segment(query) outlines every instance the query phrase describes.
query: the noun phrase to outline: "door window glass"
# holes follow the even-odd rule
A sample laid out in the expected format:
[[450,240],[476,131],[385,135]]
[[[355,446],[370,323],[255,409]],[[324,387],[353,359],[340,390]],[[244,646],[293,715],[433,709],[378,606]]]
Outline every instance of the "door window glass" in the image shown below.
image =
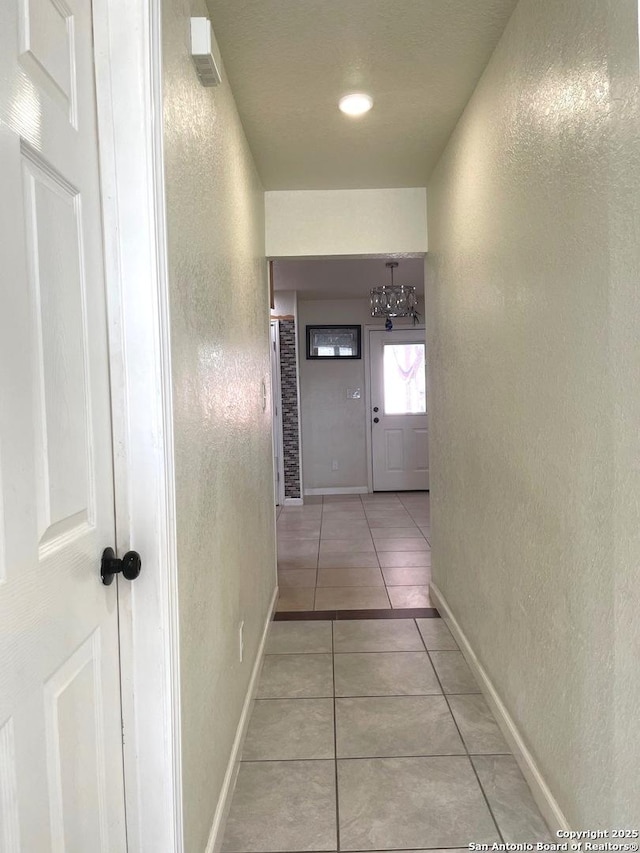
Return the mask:
[[390,415],[399,414],[417,414],[426,413],[425,345],[417,343],[397,344],[384,345],[384,413]]

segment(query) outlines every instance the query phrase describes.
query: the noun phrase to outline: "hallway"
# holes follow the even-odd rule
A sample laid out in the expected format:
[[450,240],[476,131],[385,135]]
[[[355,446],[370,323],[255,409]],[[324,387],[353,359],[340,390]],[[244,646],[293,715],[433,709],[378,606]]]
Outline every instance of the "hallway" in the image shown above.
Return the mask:
[[431,577],[430,523],[429,492],[379,492],[365,495],[338,495],[306,497],[304,506],[283,507],[277,521],[279,597],[278,611],[313,611],[424,608],[431,607],[428,587]]
[[1,221],[0,406],[0,853],[375,853],[462,852],[471,844],[603,839],[602,849],[639,846],[606,839],[640,832],[640,583],[640,0],[192,0],[5,0],[0,31],[0,181],[5,191]]
[[308,621],[276,621],[271,624],[262,674],[250,722],[223,845],[223,853],[255,853],[267,851],[416,850],[465,847],[471,842],[535,842],[552,840],[526,784],[448,628],[439,618],[382,620]]

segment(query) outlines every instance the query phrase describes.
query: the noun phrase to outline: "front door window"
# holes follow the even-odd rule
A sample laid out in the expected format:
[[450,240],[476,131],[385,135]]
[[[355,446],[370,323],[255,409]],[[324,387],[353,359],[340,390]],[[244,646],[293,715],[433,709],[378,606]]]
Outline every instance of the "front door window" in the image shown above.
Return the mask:
[[426,414],[425,345],[420,343],[384,344],[383,372],[384,380],[384,411],[386,415]]

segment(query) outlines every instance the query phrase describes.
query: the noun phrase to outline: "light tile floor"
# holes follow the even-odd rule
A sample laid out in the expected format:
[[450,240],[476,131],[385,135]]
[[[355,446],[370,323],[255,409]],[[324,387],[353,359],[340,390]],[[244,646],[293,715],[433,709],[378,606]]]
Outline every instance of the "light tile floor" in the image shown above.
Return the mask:
[[440,619],[376,619],[356,621],[287,621],[271,623],[265,662],[248,730],[222,849],[224,853],[269,853],[295,851],[409,851],[441,849],[462,850],[471,842],[527,843],[552,840],[526,784],[446,625]]
[[306,497],[304,506],[283,508],[278,514],[277,529],[278,541],[279,611],[386,609],[430,607],[429,586],[431,571],[429,496],[427,492],[383,493],[363,495]]

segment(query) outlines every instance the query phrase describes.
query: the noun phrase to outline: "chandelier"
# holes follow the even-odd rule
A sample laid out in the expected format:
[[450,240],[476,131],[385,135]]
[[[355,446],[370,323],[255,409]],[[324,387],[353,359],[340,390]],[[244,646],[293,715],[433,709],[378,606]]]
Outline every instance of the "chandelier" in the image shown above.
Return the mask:
[[394,269],[398,267],[398,262],[386,262],[386,267],[390,269],[391,281],[390,285],[383,285],[370,290],[371,317],[386,318],[385,327],[390,330],[393,326],[391,318],[410,316],[415,324],[419,321],[419,315],[417,311],[417,298],[414,286],[394,285]]

